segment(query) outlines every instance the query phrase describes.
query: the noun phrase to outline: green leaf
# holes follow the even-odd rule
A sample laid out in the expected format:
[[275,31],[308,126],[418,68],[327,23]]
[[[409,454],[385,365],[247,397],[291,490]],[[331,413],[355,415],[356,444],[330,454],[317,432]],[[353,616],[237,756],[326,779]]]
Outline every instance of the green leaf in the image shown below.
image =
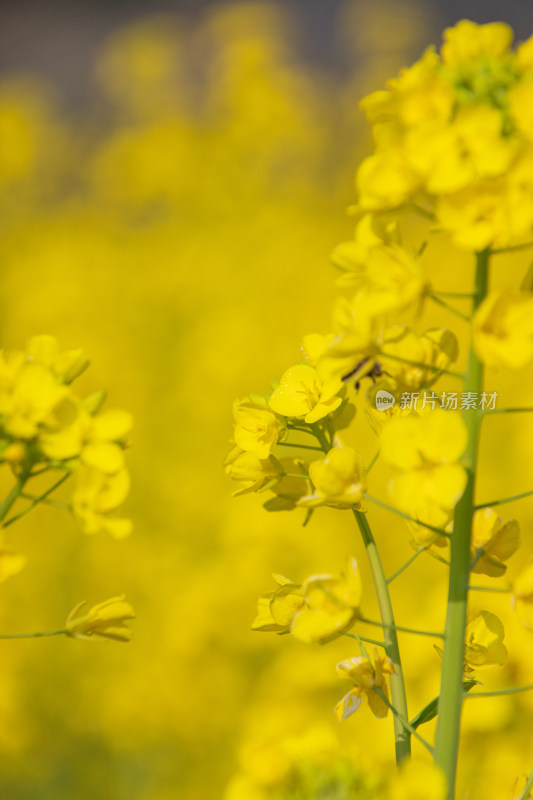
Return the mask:
[[[430,721],[436,717],[438,713],[439,696],[430,701],[410,722],[410,725],[415,729],[424,724]],[[463,689],[466,693],[469,691],[480,682],[473,679],[468,679],[463,682]]]

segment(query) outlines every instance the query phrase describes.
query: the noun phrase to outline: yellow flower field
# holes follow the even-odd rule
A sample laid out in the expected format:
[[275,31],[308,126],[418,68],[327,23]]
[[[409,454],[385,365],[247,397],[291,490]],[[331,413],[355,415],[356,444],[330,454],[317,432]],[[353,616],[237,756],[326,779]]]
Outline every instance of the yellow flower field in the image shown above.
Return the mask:
[[[411,410],[406,395],[461,396],[460,376],[485,363],[483,420],[473,508],[463,555],[470,563],[473,588],[455,661],[468,693],[496,693],[463,701],[456,800],[527,800],[526,778],[533,768],[533,691],[497,692],[532,684],[533,414],[487,412],[533,406],[532,252],[533,207],[532,134],[533,39],[518,48],[508,27],[462,23],[447,38],[440,57],[422,23],[416,32],[385,24],[379,49],[379,19],[368,4],[346,3],[336,22],[337,47],[346,49],[347,74],[336,78],[299,58],[289,10],[276,3],[223,2],[194,17],[149,14],[100,43],[87,105],[70,109],[56,86],[27,72],[0,76],[1,347],[0,362],[0,635],[49,634],[44,638],[0,641],[0,798],[18,800],[446,800],[446,753],[435,767],[426,745],[436,737],[436,715],[430,708],[451,658],[442,637],[446,618],[450,546],[461,532],[472,464],[469,406]],[[378,546],[398,631],[382,625],[368,548],[368,523]],[[399,673],[391,654],[393,633],[401,653],[411,726],[421,709],[429,709],[410,737],[393,709]],[[490,287],[470,323],[470,298],[454,296],[473,291],[476,253],[491,253]],[[395,739],[411,738],[413,759],[394,774]],[[366,39],[374,45],[362,61],[352,56]]]

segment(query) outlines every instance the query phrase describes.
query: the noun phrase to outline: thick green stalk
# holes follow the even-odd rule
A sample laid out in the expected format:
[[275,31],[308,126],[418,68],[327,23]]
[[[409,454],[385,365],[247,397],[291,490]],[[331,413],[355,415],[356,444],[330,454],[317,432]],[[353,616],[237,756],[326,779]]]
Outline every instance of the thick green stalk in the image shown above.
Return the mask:
[[[467,605],[470,568],[470,554],[472,521],[475,509],[474,498],[479,431],[483,412],[476,408],[465,410],[462,415],[468,431],[468,441],[464,462],[467,472],[467,484],[463,495],[456,507],[451,547],[448,601],[443,655],[441,687],[435,745],[435,760],[445,773],[448,783],[448,799],[453,800],[455,793],[455,780],[460,731],[460,723],[463,698],[464,644],[467,616]],[[477,254],[475,288],[473,295],[473,313],[477,309],[487,292],[489,257],[488,250]],[[471,344],[463,391],[478,393],[482,391],[483,367]]]
[[355,517],[362,535],[373,576],[383,627],[384,642],[386,651],[394,667],[394,674],[390,676],[391,698],[392,705],[396,710],[394,717],[394,724],[396,760],[399,765],[411,752],[410,733],[405,727],[401,719],[408,720],[407,702],[398,641],[393,612],[387,582],[377,547],[365,514],[354,510]]

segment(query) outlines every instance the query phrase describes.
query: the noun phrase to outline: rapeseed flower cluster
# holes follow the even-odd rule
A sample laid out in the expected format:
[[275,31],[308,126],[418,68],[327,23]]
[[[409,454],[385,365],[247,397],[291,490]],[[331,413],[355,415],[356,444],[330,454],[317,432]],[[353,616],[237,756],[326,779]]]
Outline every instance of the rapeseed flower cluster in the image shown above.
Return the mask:
[[54,336],[34,336],[28,343],[25,351],[1,351],[0,356],[0,457],[19,480],[21,489],[37,474],[47,471],[60,473],[64,480],[72,475],[75,481],[71,503],[72,511],[82,524],[86,533],[106,531],[120,539],[128,534],[131,528],[130,521],[112,515],[127,497],[130,481],[124,458],[132,427],[132,416],[124,410],[102,410],[105,392],[97,392],[81,398],[73,392],[72,383],[87,368],[89,361],[81,350],[62,351]]
[[[504,24],[477,25],[464,20],[446,32],[440,54],[430,48],[418,62],[361,103],[373,127],[375,149],[356,171],[355,237],[334,249],[332,263],[341,273],[335,285],[343,292],[333,304],[330,331],[303,336],[300,361],[285,370],[264,395],[251,395],[234,405],[234,433],[225,465],[227,474],[240,485],[234,494],[271,492],[264,505],[266,511],[305,510],[304,527],[327,508],[352,512],[362,535],[378,600],[381,622],[366,619],[360,606],[370,587],[353,567],[344,576],[314,575],[299,585],[275,574],[277,589],[261,596],[252,630],[291,634],[302,642],[324,644],[348,635],[358,641],[360,654],[337,663],[337,675],[352,680],[353,687],[334,709],[339,720],[345,720],[361,706],[363,697],[378,720],[393,710],[397,763],[408,758],[411,736],[435,755],[436,764],[417,772],[405,766],[387,789],[389,797],[431,797],[453,800],[459,721],[464,695],[478,686],[477,671],[505,665],[509,659],[503,622],[490,608],[475,609],[470,589],[508,593],[510,587],[469,585],[475,574],[502,579],[522,541],[517,520],[505,521],[490,504],[476,505],[474,498],[480,420],[492,411],[471,404],[483,389],[483,367],[521,369],[533,358],[531,268],[518,291],[491,289],[488,281],[490,256],[533,235],[533,142],[525,99],[533,80],[533,38],[513,51],[511,30]],[[395,624],[388,586],[423,552],[451,568],[446,631],[435,633]],[[402,632],[442,638],[442,693],[409,722],[398,635]],[[445,234],[453,246],[476,254],[476,289],[468,292],[441,292],[429,265],[433,233]],[[407,522],[416,553],[386,580],[370,526],[371,506],[376,504]],[[444,326],[422,326],[432,302],[469,326],[468,363],[463,372],[453,371],[460,358],[460,332]],[[531,626],[530,568],[512,586],[514,601],[525,624]],[[467,399],[461,413],[448,405],[441,386],[449,379],[464,381]],[[382,625],[383,642],[349,631],[355,626]],[[416,730],[438,717],[434,749]],[[378,440],[377,453],[370,453],[360,423],[366,419]],[[412,241],[413,215],[429,220],[432,227],[417,226],[419,241]],[[470,301],[469,315],[447,298]],[[406,395],[425,396],[421,407],[404,400]],[[389,490],[385,501],[374,496],[384,482]],[[377,462],[385,474],[376,479],[371,471]],[[393,553],[396,531],[391,529],[387,543]],[[373,645],[373,658],[365,650],[364,641]]]
[[390,81],[386,88],[368,96],[361,104],[372,126],[376,145],[375,153],[363,161],[357,173],[359,194],[358,209],[361,214],[376,214],[410,205],[419,206],[434,218],[436,226],[450,234],[457,247],[478,252],[489,246],[504,247],[530,234],[533,227],[532,183],[533,145],[529,97],[533,96],[532,40],[512,49],[513,31],[504,23],[480,25],[464,20],[446,31],[440,54],[433,48],[428,49],[419,61]]

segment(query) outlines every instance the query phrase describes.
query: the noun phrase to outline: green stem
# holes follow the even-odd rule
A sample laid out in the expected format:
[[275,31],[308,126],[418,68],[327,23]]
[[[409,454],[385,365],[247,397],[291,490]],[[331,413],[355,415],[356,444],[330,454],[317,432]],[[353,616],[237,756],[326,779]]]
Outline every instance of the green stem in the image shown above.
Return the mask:
[[[463,495],[456,506],[453,535],[451,541],[448,602],[445,633],[439,710],[435,742],[435,760],[446,775],[448,786],[448,800],[455,798],[455,784],[463,695],[464,643],[467,618],[467,605],[470,564],[471,531],[474,512],[474,495],[479,434],[482,415],[478,409],[465,409],[462,414],[468,433],[468,442],[464,458],[467,475],[467,484]],[[472,310],[473,315],[487,293],[489,258],[488,250],[477,254],[476,264],[475,290],[473,295]],[[464,386],[464,392],[481,393],[483,382],[483,367],[471,344]]]
[[360,622],[367,624],[384,628],[391,627],[396,631],[437,638],[444,638],[444,634],[438,632],[426,631],[395,625],[389,626],[382,622],[366,619],[368,618],[360,618]]
[[[0,523],[3,523],[3,521],[9,512],[11,508],[20,495],[29,477],[29,469],[21,473],[12,489],[4,500],[0,505]],[[5,525],[1,526],[5,528]]]
[[454,307],[454,306],[439,297],[435,293],[431,293],[427,296],[434,302],[462,319],[467,322],[470,322],[470,317]]
[[408,720],[407,702],[398,641],[391,601],[383,568],[377,547],[370,526],[364,513],[354,510],[354,514],[362,536],[370,566],[372,571],[383,627],[386,652],[394,667],[394,673],[390,677],[390,681],[392,705],[396,711],[394,722],[396,761],[398,765],[410,755],[410,733],[402,723],[401,718]]
[[504,254],[508,253],[521,251],[533,247],[533,242],[528,242],[521,244],[512,246],[498,249],[491,250],[489,255],[495,255]]
[[482,692],[471,693],[465,696],[469,697],[484,697],[501,696],[523,692],[533,690],[533,684],[516,687],[512,687],[507,689],[501,690],[497,690]]
[[308,445],[297,443],[281,442],[277,442],[277,446],[294,447],[292,448],[304,449],[323,452],[321,447]]
[[371,471],[378,459],[380,455],[380,449],[378,449],[374,455],[367,468],[366,467],[366,472],[367,474]]
[[525,786],[518,800],[527,800],[532,795],[530,794],[533,787],[533,769],[527,778]]
[[[29,505],[20,512],[6,521],[3,525],[4,528],[9,526],[32,510],[37,504],[46,500],[61,484],[65,482],[70,475],[70,472],[66,472],[63,476],[41,495],[37,497],[29,503]],[[18,493],[20,495],[24,484],[22,484]]]
[[375,688],[374,690],[383,701],[387,705],[394,715],[399,721],[405,730],[407,732],[417,738],[426,749],[433,755],[433,748],[416,730],[404,716],[400,714],[380,688]]
[[451,538],[451,535],[444,529],[423,522],[412,516],[384,503],[381,501],[365,493],[363,498],[373,503],[386,510],[396,514],[406,520],[433,531],[444,537]]
[[421,545],[415,552],[408,560],[387,579],[387,584],[389,584],[402,574],[418,557],[426,548]]
[[[404,719],[408,720],[407,700],[399,647],[393,611],[384,570],[373,535],[365,514],[353,509],[354,515],[361,533],[367,556],[371,569],[378,601],[384,634],[384,644],[386,652],[394,667],[394,674],[390,676],[391,695],[393,706]],[[404,759],[409,757],[411,752],[410,734],[402,724],[399,718],[395,715],[394,724],[396,763],[400,764]],[[317,424],[312,427],[316,437],[325,453],[329,451],[330,445],[325,434]]]
[[0,639],[19,639],[38,638],[54,636],[63,635],[67,634],[67,629],[62,629],[60,630],[45,632],[28,633],[24,634],[0,634]]
[[533,495],[533,490],[531,490],[526,492],[512,496],[500,499],[495,500],[490,502],[475,505],[476,510],[503,504],[515,501]]
[[510,593],[512,589],[508,588],[499,587],[483,586],[469,585],[468,588],[470,591],[472,590],[492,592],[499,593]]
[[439,375],[445,374],[463,380],[464,376],[462,373],[459,373],[445,369],[440,368],[423,362],[411,360],[381,351],[380,352],[380,359],[387,358],[397,362],[421,368],[433,372],[439,373]]
[[352,638],[356,640],[360,640],[367,643],[382,647],[386,647],[385,642],[353,634],[348,632],[344,632],[343,635],[347,637]]

